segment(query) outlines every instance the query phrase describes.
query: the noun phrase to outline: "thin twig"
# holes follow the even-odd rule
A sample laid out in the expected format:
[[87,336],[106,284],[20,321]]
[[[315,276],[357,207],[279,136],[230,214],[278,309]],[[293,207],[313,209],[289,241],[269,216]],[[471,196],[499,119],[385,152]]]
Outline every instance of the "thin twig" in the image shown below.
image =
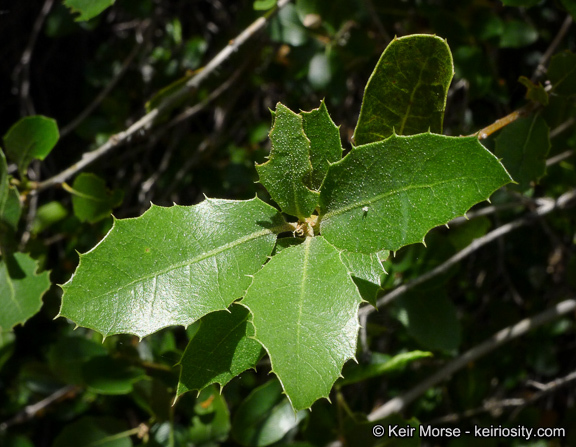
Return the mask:
[[568,13],[559,31],[550,45],[540,59],[539,63],[532,77],[532,81],[536,80],[539,77],[546,72],[546,63],[554,53],[567,32],[572,23],[572,17]]
[[41,191],[55,185],[60,184],[79,171],[114,148],[126,142],[136,133],[152,126],[156,118],[184,95],[196,88],[206,79],[225,61],[247,41],[265,26],[274,12],[284,7],[291,0],[279,0],[275,10],[256,20],[243,31],[223,49],[195,76],[190,79],[183,87],[164,99],[160,105],[146,114],[124,131],[112,136],[107,142],[95,150],[84,154],[81,160],[58,174],[36,185],[36,191]]
[[20,62],[14,70],[13,75],[14,83],[18,82],[18,87],[20,102],[20,112],[22,116],[35,115],[35,108],[30,93],[30,65],[35,44],[44,22],[52,7],[54,0],[45,0],[41,10],[33,26],[31,34],[27,45],[21,57]]
[[[378,308],[385,306],[409,290],[420,284],[449,270],[452,266],[473,253],[483,246],[514,230],[530,223],[537,217],[543,216],[555,210],[566,207],[576,196],[576,190],[570,190],[556,200],[543,198],[537,199],[538,207],[535,211],[509,223],[503,225],[494,230],[482,237],[475,240],[467,247],[454,255],[446,261],[432,270],[398,287],[389,293],[378,299],[376,306]],[[368,305],[363,307],[359,310],[359,315],[369,314],[377,310],[373,307]]]
[[12,418],[4,422],[0,423],[0,432],[7,430],[11,426],[25,422],[33,418],[40,412],[55,402],[59,400],[68,394],[75,392],[78,388],[72,384],[59,389],[50,395],[38,402],[37,403],[28,405],[21,411]]
[[[107,84],[87,107],[74,119],[67,125],[62,128],[60,132],[60,136],[61,138],[67,135],[86,119],[100,104],[104,100],[126,72],[135,57],[146,41],[142,39],[142,42],[136,44],[128,56],[124,61],[119,71],[114,76],[111,81]],[[142,32],[147,27],[150,25],[150,21],[149,20],[142,22],[141,27],[137,32],[138,33]]]
[[511,341],[525,334],[532,329],[554,320],[561,316],[576,310],[576,300],[569,299],[559,303],[553,307],[533,317],[527,318],[498,332],[483,342],[477,345],[446,365],[434,374],[420,383],[403,395],[392,399],[368,415],[368,420],[373,421],[381,419],[403,410],[409,404],[430,388],[443,381],[463,367],[506,343]]

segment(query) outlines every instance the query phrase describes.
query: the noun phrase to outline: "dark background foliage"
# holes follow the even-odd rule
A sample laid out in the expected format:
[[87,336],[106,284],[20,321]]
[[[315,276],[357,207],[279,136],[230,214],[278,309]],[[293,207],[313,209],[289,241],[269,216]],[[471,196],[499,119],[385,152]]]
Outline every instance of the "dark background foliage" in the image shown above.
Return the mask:
[[[507,7],[493,0],[337,0],[329,2],[308,0],[287,7],[183,101],[148,129],[84,169],[105,179],[108,188],[123,190],[124,200],[114,211],[116,218],[137,217],[152,203],[190,205],[209,197],[244,199],[266,195],[252,166],[263,161],[269,148],[270,111],[279,101],[296,111],[315,109],[323,98],[341,133],[345,148],[349,148],[365,85],[382,52],[393,37],[419,33],[436,34],[447,39],[453,54],[456,74],[449,93],[444,134],[469,135],[525,104],[525,88],[518,81],[519,75],[545,82],[545,54],[568,17],[560,1],[519,2],[533,7]],[[30,180],[44,180],[60,172],[144,115],[146,104],[165,87],[197,72],[222,48],[260,15],[251,1],[199,0],[121,0],[90,22],[77,22],[61,2],[25,0],[0,5],[0,131],[2,135],[22,116],[40,114],[56,119],[62,131],[112,82],[118,82],[83,121],[64,135],[46,161],[30,166]],[[436,354],[390,376],[372,378],[334,392],[331,405],[325,401],[316,402],[311,413],[277,445],[325,445],[337,439],[356,446],[351,413],[367,414],[391,397],[403,393],[443,364],[501,329],[575,294],[576,263],[574,255],[575,211],[563,210],[507,235],[368,319],[366,344],[357,359],[368,362],[371,352],[391,354],[420,349]],[[113,336],[103,342],[103,351],[133,382],[132,392],[115,395],[100,393],[61,371],[67,361],[71,372],[90,356],[79,346],[77,354],[66,355],[70,340],[77,337],[100,342],[102,337],[82,328],[75,331],[65,319],[52,320],[58,312],[61,291],[55,285],[45,296],[42,311],[10,335],[4,333],[0,349],[0,424],[6,421],[9,435],[0,430],[0,445],[51,446],[64,428],[84,416],[109,417],[126,429],[146,424],[150,437],[131,436],[135,445],[189,445],[236,444],[221,424],[202,418],[196,397],[188,394],[174,407],[170,406],[179,371],[173,366],[192,332],[179,328],[164,330],[139,343],[133,336]],[[539,383],[548,383],[576,370],[574,321],[571,316],[539,328],[462,370],[423,395],[403,414],[429,424],[451,414],[458,418],[455,426],[502,424],[572,428],[576,416],[574,387],[569,385],[530,403]],[[67,281],[77,265],[78,253],[91,249],[110,229],[111,217],[93,224],[80,222],[73,214],[70,194],[60,188],[49,188],[30,201],[21,230],[23,249],[38,259],[57,285]],[[427,246],[406,247],[388,262],[384,289],[390,289],[437,266],[473,239],[520,215],[525,208],[509,208],[449,230],[437,229],[426,238]],[[574,157],[550,167],[546,176],[526,194],[502,191],[493,198],[494,204],[558,196],[575,185]],[[225,388],[223,395],[233,418],[251,390],[271,379],[265,363],[255,372],[246,372]],[[543,114],[552,131],[574,115],[574,99],[553,98]],[[479,445],[575,445],[573,429],[568,439],[527,442],[518,439],[476,440]],[[574,125],[553,138],[549,158],[576,146]],[[20,418],[25,407],[64,389],[66,393],[37,414]],[[524,406],[467,414],[489,401],[498,403],[506,399],[524,399]],[[576,49],[574,27],[562,36],[555,51]],[[404,323],[410,311],[429,323],[414,329]],[[473,445],[440,438],[429,445]],[[191,117],[179,120],[178,115],[191,106],[197,108]],[[208,427],[200,436],[191,427]],[[161,434],[171,426],[172,437]],[[493,137],[485,143],[493,149]],[[51,3],[46,15],[41,8]]]

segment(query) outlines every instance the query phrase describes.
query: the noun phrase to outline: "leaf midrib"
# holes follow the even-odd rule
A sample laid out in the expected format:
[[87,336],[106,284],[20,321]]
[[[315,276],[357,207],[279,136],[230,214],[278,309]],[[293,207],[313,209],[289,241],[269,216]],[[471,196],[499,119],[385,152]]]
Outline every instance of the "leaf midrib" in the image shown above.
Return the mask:
[[156,278],[164,274],[178,269],[187,266],[197,263],[203,260],[217,255],[225,251],[247,242],[269,234],[280,233],[284,228],[284,226],[279,226],[269,229],[267,229],[252,233],[236,240],[223,245],[215,249],[206,252],[193,258],[180,263],[171,265],[168,267],[146,275],[141,276],[133,280],[128,283],[92,297],[90,300],[94,300],[112,294],[117,293],[134,285],[149,279]]
[[[360,208],[364,206],[373,204],[374,203],[385,199],[385,198],[411,190],[434,188],[436,186],[461,180],[469,180],[469,177],[461,176],[453,179],[445,180],[430,184],[414,185],[409,185],[405,187],[380,194],[360,202],[356,202],[338,209],[328,212],[321,216],[322,221],[345,213],[353,209]],[[473,180],[480,180],[477,178]]]

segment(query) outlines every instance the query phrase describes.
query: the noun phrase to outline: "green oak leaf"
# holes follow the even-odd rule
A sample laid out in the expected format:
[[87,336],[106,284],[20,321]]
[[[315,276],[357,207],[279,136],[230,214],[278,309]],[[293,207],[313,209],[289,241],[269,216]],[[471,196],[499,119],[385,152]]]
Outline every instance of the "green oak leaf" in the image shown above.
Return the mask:
[[64,4],[74,13],[80,13],[75,19],[77,21],[86,21],[98,15],[107,8],[115,3],[115,0],[64,0]]
[[89,252],[80,256],[80,263],[74,275],[62,288],[64,292],[59,316],[67,317],[79,325],[94,329],[104,335],[128,333],[142,337],[173,324],[187,326],[210,312],[226,309],[235,300],[242,296],[250,283],[250,276],[260,269],[272,251],[278,233],[286,223],[276,209],[255,198],[248,201],[237,201],[208,199],[198,205],[188,207],[176,206],[165,208],[153,206],[139,218],[115,220],[113,227],[103,241]]
[[49,154],[59,139],[59,134],[58,127],[55,120],[39,115],[27,117],[21,119],[11,127],[4,137],[4,142],[7,156],[16,163],[21,174],[25,174],[27,168],[31,161],[35,159],[42,160]]
[[366,253],[372,253],[382,250],[394,251],[405,245],[422,242],[427,232],[436,226],[445,224],[453,218],[463,214],[473,205],[488,198],[498,188],[510,182],[511,178],[495,156],[485,149],[475,137],[449,137],[427,133],[413,136],[393,136],[384,141],[373,143],[355,148],[343,159],[331,166],[322,187],[320,199],[320,233],[337,248]]
[[447,296],[444,285],[430,289],[421,289],[408,291],[396,300],[395,304],[398,310],[397,317],[407,329],[411,336],[415,338],[422,346],[428,349],[450,351],[457,349],[461,340],[461,327],[456,308]]
[[200,321],[200,327],[198,331],[190,341],[180,361],[181,370],[177,393],[177,397],[191,390],[200,390],[211,384],[216,383],[223,387],[232,379],[247,369],[254,368],[264,353],[260,344],[252,338],[254,334],[254,328],[248,319],[250,312],[243,306],[234,305],[227,311],[214,312],[203,317]]
[[254,389],[246,399],[239,405],[232,422],[232,437],[242,445],[256,447],[267,446],[281,440],[288,432],[296,427],[306,416],[306,411],[300,411],[295,415],[287,398],[282,393],[282,387],[278,380],[273,379]]
[[319,190],[327,172],[330,164],[340,160],[342,157],[342,147],[340,137],[339,128],[335,125],[327,111],[324,101],[322,101],[320,107],[309,112],[300,112],[303,119],[303,129],[307,137],[310,141],[310,159],[312,166],[311,185],[313,189]]
[[552,57],[547,73],[553,87],[553,92],[559,95],[570,96],[576,94],[576,54],[572,53],[568,51],[564,51]]
[[199,394],[193,409],[193,415],[187,430],[193,446],[214,446],[227,440],[231,429],[229,409],[224,397],[214,385],[203,389]]
[[18,192],[15,188],[10,186],[6,159],[4,153],[0,149],[0,231],[2,231],[4,225],[15,232],[20,216],[21,210],[21,206]]
[[270,134],[272,148],[269,161],[255,166],[260,178],[260,182],[268,191],[273,199],[285,213],[303,219],[309,217],[316,208],[318,200],[318,192],[308,189],[312,179],[312,166],[310,158],[310,142],[303,130],[303,118],[296,114],[278,102],[275,114],[274,124]]
[[495,153],[500,159],[518,185],[510,185],[511,188],[521,191],[527,190],[530,186],[530,182],[535,182],[545,175],[546,167],[546,157],[550,148],[549,127],[539,113],[529,117],[520,118],[504,128],[496,140]]
[[39,311],[42,305],[42,296],[50,288],[49,272],[35,273],[38,267],[36,261],[24,253],[15,253],[10,256],[4,256],[0,261],[0,310],[0,331],[10,330],[15,325],[24,323]]
[[343,386],[364,381],[371,378],[390,373],[402,371],[410,363],[424,358],[428,358],[434,355],[430,352],[416,350],[414,351],[401,353],[394,356],[378,353],[372,353],[370,360],[368,364],[358,364],[350,362],[345,365],[343,372],[343,378],[339,380],[336,385]]
[[378,253],[371,253],[367,254],[343,250],[341,254],[342,261],[349,271],[360,293],[364,299],[374,306],[376,306],[377,295],[381,288],[382,275],[387,274],[380,259],[386,259],[390,253],[386,251]]
[[454,73],[452,56],[446,41],[436,36],[428,35],[411,35],[400,38],[395,38],[384,51],[366,86],[358,122],[353,137],[354,145],[360,145],[386,139],[393,134],[409,135],[427,132],[441,133],[448,89]]
[[262,344],[269,354],[273,371],[278,377],[295,411],[308,408],[318,399],[328,396],[333,384],[338,378],[345,362],[354,357],[359,326],[357,312],[362,299],[341,260],[339,252],[323,238],[319,236],[306,239],[302,244],[284,249],[270,260],[262,269],[254,275],[254,280],[240,304],[247,306],[253,315],[252,321],[256,331],[255,338]]
[[123,198],[123,192],[120,190],[109,191],[106,187],[105,181],[94,174],[86,173],[81,173],[75,180],[72,187],[68,190],[72,195],[72,203],[75,215],[82,222],[87,222],[94,223],[111,215],[112,209],[120,205]]
[[84,416],[73,422],[66,424],[51,446],[54,447],[68,447],[72,446],[79,447],[132,447],[133,444],[129,436],[124,433],[129,429],[124,421],[125,420],[108,417],[100,417]]

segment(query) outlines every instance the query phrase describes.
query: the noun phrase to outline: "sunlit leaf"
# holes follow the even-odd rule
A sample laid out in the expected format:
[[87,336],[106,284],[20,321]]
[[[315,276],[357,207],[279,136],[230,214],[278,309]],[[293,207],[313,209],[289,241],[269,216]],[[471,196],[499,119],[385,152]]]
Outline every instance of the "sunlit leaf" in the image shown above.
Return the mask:
[[17,164],[20,172],[24,175],[28,166],[33,159],[43,160],[51,151],[59,139],[59,134],[58,127],[55,120],[42,116],[37,115],[23,118],[11,127],[4,137],[5,150],[7,157]]
[[253,316],[253,322],[256,332],[255,337],[266,349],[270,357],[273,372],[277,375],[295,410],[308,409],[318,398],[327,397],[333,384],[339,376],[344,363],[355,355],[356,339],[359,326],[357,313],[361,298],[345,267],[340,259],[339,252],[321,237],[306,238],[302,244],[285,249],[275,256],[254,276],[254,280],[241,303],[249,308]]
[[66,316],[80,325],[94,329],[105,335],[129,333],[142,337],[170,325],[188,325],[210,312],[226,309],[233,301],[241,297],[251,281],[250,275],[259,270],[273,248],[276,237],[275,231],[283,226],[283,219],[274,208],[256,198],[249,201],[208,200],[191,207],[176,206],[165,208],[154,206],[139,218],[116,220],[112,229],[101,243],[91,251],[81,256],[79,266],[70,281],[61,287],[64,291],[60,316]]
[[98,15],[102,12],[107,8],[115,3],[115,0],[64,0],[64,4],[74,13],[79,13],[79,16],[74,19],[77,21],[86,21]]
[[355,148],[341,161],[331,165],[321,190],[320,203],[321,234],[338,248],[366,253],[373,253],[384,249],[394,251],[407,244],[422,242],[427,232],[436,226],[444,224],[453,218],[462,215],[473,205],[488,198],[494,191],[511,180],[509,175],[495,157],[480,144],[476,137],[447,137],[430,133],[412,136],[394,136],[384,141]]

